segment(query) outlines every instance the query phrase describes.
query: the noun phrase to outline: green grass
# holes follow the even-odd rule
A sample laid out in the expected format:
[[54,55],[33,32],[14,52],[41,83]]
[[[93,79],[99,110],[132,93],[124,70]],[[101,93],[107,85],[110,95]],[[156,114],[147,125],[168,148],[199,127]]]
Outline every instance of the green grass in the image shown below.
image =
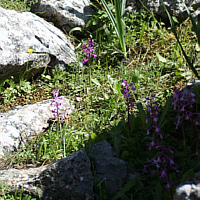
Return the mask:
[[[1,82],[1,88],[0,86],[1,111],[6,111],[14,105],[31,103],[52,97],[52,92],[57,86],[60,91],[60,95],[64,95],[75,103],[75,109],[66,121],[57,128],[55,123],[46,131],[28,141],[24,148],[16,152],[11,156],[5,158],[5,166],[21,166],[25,167],[31,164],[35,166],[40,166],[69,155],[73,152],[83,148],[87,144],[91,145],[97,142],[105,139],[113,146],[119,157],[127,161],[129,166],[141,174],[141,179],[147,192],[144,193],[139,190],[133,190],[138,184],[138,180],[129,183],[120,191],[129,199],[170,199],[175,190],[175,186],[170,190],[165,189],[165,183],[157,176],[153,176],[147,172],[143,172],[143,164],[152,157],[152,153],[148,149],[147,144],[150,138],[146,135],[144,119],[146,112],[141,109],[139,110],[135,107],[130,110],[130,131],[127,127],[127,108],[120,83],[125,79],[132,83],[136,89],[134,92],[136,103],[141,102],[145,111],[145,106],[143,103],[144,98],[153,94],[158,95],[159,105],[159,112],[164,113],[163,108],[172,95],[175,88],[183,88],[188,81],[192,78],[192,74],[187,65],[181,50],[170,28],[166,28],[163,23],[158,23],[153,16],[147,16],[145,11],[140,14],[136,13],[125,18],[127,28],[125,38],[127,53],[127,60],[122,55],[115,53],[120,49],[118,37],[113,32],[113,30],[107,19],[104,20],[110,34],[107,34],[104,29],[94,33],[90,33],[93,37],[98,57],[91,62],[92,80],[91,89],[89,86],[89,77],[87,65],[80,69],[78,66],[71,66],[70,71],[58,71],[56,66],[52,76],[42,74],[37,80],[31,81],[22,80],[16,84],[11,78]],[[170,176],[176,184],[185,181],[190,175],[199,170],[199,156],[195,155],[195,145],[191,142],[191,138],[196,138],[192,132],[192,127],[186,124],[188,128],[184,130],[186,137],[184,142],[182,129],[175,130],[174,122],[176,121],[175,113],[170,105],[163,120],[162,127],[164,134],[164,144],[172,146],[175,152],[174,159],[179,166],[180,173],[170,172]],[[183,47],[191,61],[195,59],[196,54],[194,46],[197,42],[190,23],[186,22],[177,26],[178,34]],[[100,180],[95,179],[95,199],[110,199],[107,194],[105,187]],[[0,5],[6,8],[24,11],[26,7],[22,1],[1,1]],[[76,51],[79,56],[81,63],[83,56],[82,49],[78,41]],[[17,195],[12,197],[8,195],[0,197],[3,199],[18,199]],[[88,39],[82,39],[81,43],[86,42]],[[187,148],[183,149],[185,141]],[[198,97],[199,92],[195,91]],[[105,14],[100,11],[100,15]]]
[[1,0],[0,2],[0,6],[7,9],[15,10],[20,12],[24,11],[28,11],[30,10],[26,4],[25,5],[25,0]]

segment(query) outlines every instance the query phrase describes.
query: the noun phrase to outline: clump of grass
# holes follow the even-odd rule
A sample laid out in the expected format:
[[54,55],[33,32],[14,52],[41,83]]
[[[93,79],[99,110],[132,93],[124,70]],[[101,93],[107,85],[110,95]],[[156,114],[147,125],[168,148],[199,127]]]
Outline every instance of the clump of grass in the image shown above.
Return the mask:
[[16,10],[21,12],[26,11],[30,11],[30,7],[26,4],[24,0],[1,0],[0,5],[2,7],[7,9]]

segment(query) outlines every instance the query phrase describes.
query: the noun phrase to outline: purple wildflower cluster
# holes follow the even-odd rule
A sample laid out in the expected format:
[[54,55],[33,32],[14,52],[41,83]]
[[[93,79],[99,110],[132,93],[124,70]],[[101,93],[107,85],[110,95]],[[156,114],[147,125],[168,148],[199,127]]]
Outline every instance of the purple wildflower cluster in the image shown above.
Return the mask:
[[54,106],[54,110],[53,108],[52,112],[55,118],[62,117],[60,118],[64,118],[64,111],[63,113],[59,111],[60,109],[60,107],[62,103],[63,98],[61,97],[59,97],[59,88],[58,91],[56,86],[55,89],[53,92],[53,100],[51,100],[51,104],[49,104]]
[[200,112],[194,112],[192,111],[193,107],[193,105],[196,101],[195,100],[195,94],[190,90],[185,91],[175,90],[174,92],[173,101],[172,105],[174,105],[174,110],[176,110],[180,113],[179,114],[177,117],[177,122],[175,123],[176,127],[177,130],[179,126],[180,126],[184,119],[187,120],[191,119],[194,123],[195,125],[199,125],[199,121],[198,116],[200,116]]
[[152,138],[150,138],[151,142],[147,145],[149,146],[149,150],[155,150],[155,155],[152,159],[148,160],[147,159],[147,164],[144,164],[144,168],[143,171],[147,171],[147,167],[150,171],[150,172],[156,175],[157,171],[157,168],[160,175],[160,179],[162,178],[166,180],[166,188],[171,188],[173,183],[171,179],[170,181],[169,174],[169,169],[173,169],[178,173],[177,167],[174,162],[172,156],[169,156],[169,154],[174,154],[173,150],[172,152],[172,147],[167,147],[160,142],[163,138],[163,134],[158,123],[158,113],[159,115],[158,107],[158,103],[156,100],[157,97],[154,95],[146,99],[145,102],[147,102],[147,111],[149,112],[149,116],[145,117],[146,121],[147,125],[150,119],[151,121],[151,127],[147,128],[147,135],[148,135],[152,134]]
[[84,63],[85,65],[87,61],[88,62],[93,55],[94,58],[97,57],[96,53],[94,51],[94,41],[93,43],[91,38],[89,38],[88,43],[84,43],[83,46],[84,50],[83,48],[83,53],[87,55],[85,56],[88,58],[84,59],[83,65]]
[[121,85],[126,88],[122,91],[122,93],[127,100],[128,102],[128,106],[131,105],[129,106],[134,107],[133,100],[132,96],[131,98],[130,90],[134,91],[134,90],[137,88],[133,87],[133,83],[129,84],[127,83],[129,82],[124,79],[122,83],[119,85]]

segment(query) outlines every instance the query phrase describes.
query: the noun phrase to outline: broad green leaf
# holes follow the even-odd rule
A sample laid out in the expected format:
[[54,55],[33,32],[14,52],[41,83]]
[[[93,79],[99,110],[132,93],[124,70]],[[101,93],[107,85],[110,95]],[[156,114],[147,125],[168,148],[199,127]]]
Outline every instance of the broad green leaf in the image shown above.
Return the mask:
[[137,105],[137,110],[138,108],[139,112],[143,111],[143,107],[141,102],[139,102],[135,105]]
[[147,125],[146,124],[146,118],[145,120],[146,114],[144,110],[141,110],[139,114],[139,117],[141,121],[141,123],[143,130],[145,130]]
[[196,44],[195,49],[197,52],[200,52],[200,45],[198,44]]
[[141,189],[142,187],[142,186],[139,182],[140,178],[139,177],[135,177],[135,178],[128,181],[119,192],[116,193],[112,199],[113,200],[123,199],[124,200],[130,200],[130,198],[126,198],[128,197],[124,194],[127,192],[133,187],[137,190]]
[[180,182],[183,183],[185,182],[190,178],[194,177],[194,169],[192,169],[194,168],[190,169],[184,173]]
[[98,86],[102,86],[101,85],[97,79],[90,78],[92,79],[90,80]]
[[106,100],[109,99],[109,95],[107,93],[103,93],[103,95]]
[[122,97],[123,96],[121,92],[121,86],[119,82],[118,82],[116,86],[116,88],[118,95]]
[[114,80],[111,75],[108,74],[107,77],[110,84],[111,85],[113,85],[114,81]]
[[113,130],[109,131],[110,135],[111,134],[114,146],[114,148],[118,156],[120,155],[121,144],[122,134],[125,128],[125,124],[123,120],[121,120],[118,124]]
[[166,116],[169,110],[172,106],[173,101],[173,97],[169,97],[171,98],[168,98],[164,107],[162,110],[161,116],[160,117],[158,123],[159,124],[162,126]]
[[157,52],[156,51],[156,55],[159,61],[163,63],[166,63],[168,61],[163,57]]
[[158,200],[162,199],[162,187],[160,183],[161,182],[158,182],[155,187],[154,190],[155,188],[155,199]]
[[91,137],[93,140],[97,138],[97,136],[94,132],[93,134],[92,132]]
[[132,115],[129,115],[129,127],[132,127],[130,129],[131,133],[132,133],[136,126],[137,125],[139,124],[136,124],[136,122],[134,114],[130,114]]
[[113,90],[115,94],[118,94],[117,88],[118,80],[116,78],[113,84]]
[[172,16],[172,19],[175,21],[173,22],[179,23],[176,17],[174,16]]

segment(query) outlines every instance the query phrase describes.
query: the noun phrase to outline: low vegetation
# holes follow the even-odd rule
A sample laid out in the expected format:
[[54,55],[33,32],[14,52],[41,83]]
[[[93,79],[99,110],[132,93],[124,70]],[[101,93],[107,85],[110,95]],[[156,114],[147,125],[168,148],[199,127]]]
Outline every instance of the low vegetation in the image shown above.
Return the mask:
[[[93,32],[85,32],[85,38],[78,40],[71,36],[71,40],[75,45],[80,64],[84,62],[83,66],[76,64],[71,64],[68,71],[59,71],[56,65],[51,76],[45,72],[35,80],[27,80],[22,76],[17,84],[12,78],[2,81],[0,85],[0,111],[5,112],[14,106],[21,104],[31,104],[44,99],[54,98],[54,104],[62,94],[70,99],[75,105],[74,113],[63,120],[57,103],[55,106],[55,120],[51,127],[44,133],[31,139],[24,148],[5,158],[5,164],[2,168],[21,166],[25,168],[30,164],[37,166],[46,164],[67,156],[89,144],[91,145],[99,141],[106,140],[111,144],[120,158],[125,160],[131,168],[141,174],[141,178],[131,183],[112,199],[148,199],[167,200],[171,199],[175,191],[176,185],[186,181],[188,177],[193,177],[194,173],[200,170],[200,161],[198,140],[199,136],[200,87],[184,93],[180,91],[187,83],[195,78],[186,61],[182,51],[170,27],[165,26],[163,22],[158,22],[152,14],[150,15],[144,10],[139,13],[134,13],[125,17],[126,31],[123,44],[126,44],[126,54],[121,49],[119,39],[105,11],[100,6],[98,12],[93,16],[86,26],[96,25],[101,18],[102,27]],[[180,24],[176,23],[176,29],[181,43],[189,59],[196,66],[198,52],[195,48],[197,40],[190,21],[187,20]],[[12,1],[3,0],[0,5],[8,9],[14,9],[23,11],[27,9],[23,1]],[[110,199],[107,194],[106,187],[95,179],[95,198],[101,200]],[[0,186],[1,199],[34,199],[29,196],[17,195],[4,195],[5,185]],[[139,181],[143,182],[143,188],[136,187]],[[113,5],[109,2],[108,7],[113,10]],[[123,192],[123,198],[119,196]]]

